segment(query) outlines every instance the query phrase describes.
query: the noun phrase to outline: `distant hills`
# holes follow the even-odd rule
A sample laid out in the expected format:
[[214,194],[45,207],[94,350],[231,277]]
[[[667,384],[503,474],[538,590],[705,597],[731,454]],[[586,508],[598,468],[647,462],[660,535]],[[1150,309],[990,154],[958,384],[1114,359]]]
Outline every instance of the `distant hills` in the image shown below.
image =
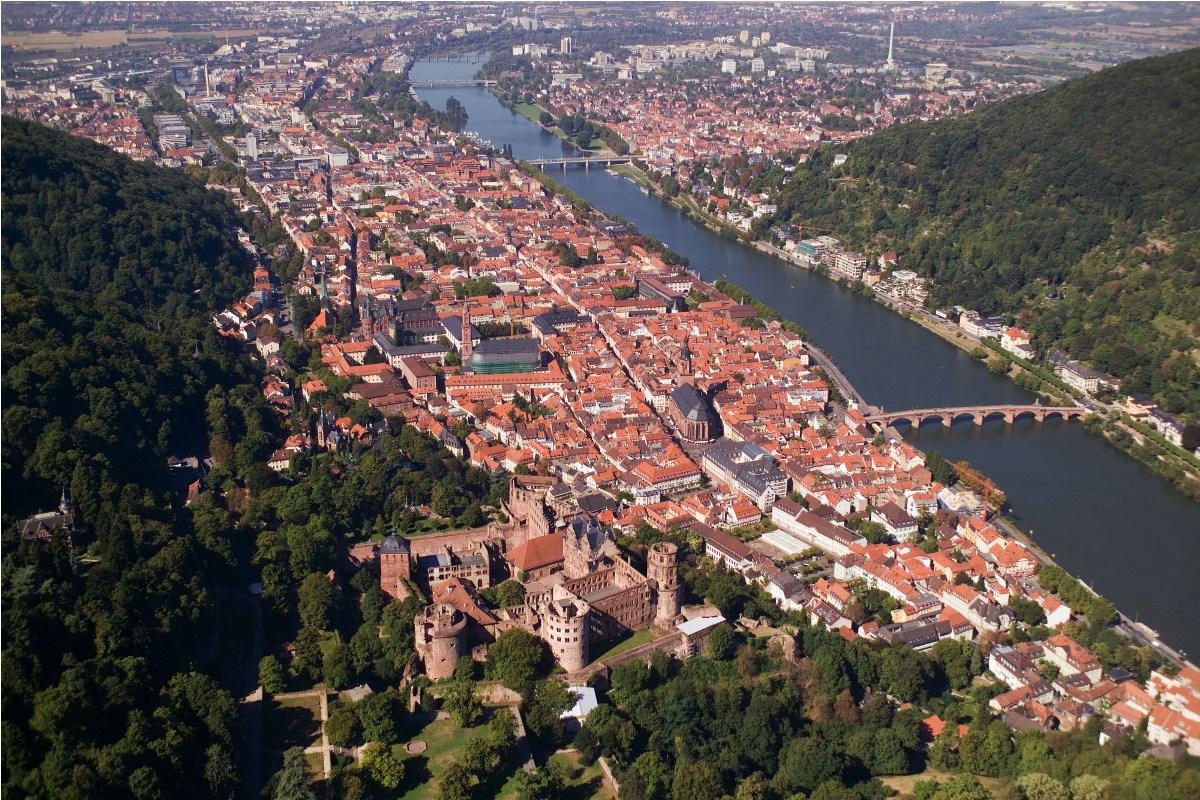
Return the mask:
[[1200,371],[1196,359],[1200,321],[1200,48],[1161,57],[1134,61],[1033,94],[999,102],[957,119],[900,125],[848,145],[846,163],[835,168],[826,149],[779,190],[780,217],[829,228],[870,251],[897,250],[901,264],[933,280],[933,302],[1013,315],[1030,328],[1041,348],[1058,347],[1122,378],[1130,390],[1155,394],[1171,411],[1200,414]]

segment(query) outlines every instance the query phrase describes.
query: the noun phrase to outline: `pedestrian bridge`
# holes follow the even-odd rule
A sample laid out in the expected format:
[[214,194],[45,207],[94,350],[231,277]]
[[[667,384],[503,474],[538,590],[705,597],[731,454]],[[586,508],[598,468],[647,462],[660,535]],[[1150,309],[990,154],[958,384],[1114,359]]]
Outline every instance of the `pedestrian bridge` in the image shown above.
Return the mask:
[[1010,425],[1020,418],[1029,417],[1039,422],[1055,417],[1065,420],[1085,419],[1091,412],[1088,408],[1077,406],[1066,407],[1034,405],[987,405],[978,406],[951,407],[916,409],[892,412],[878,412],[865,415],[866,423],[887,427],[899,422],[907,422],[915,428],[930,420],[937,419],[948,428],[958,420],[968,418],[981,427],[989,419],[999,418]]

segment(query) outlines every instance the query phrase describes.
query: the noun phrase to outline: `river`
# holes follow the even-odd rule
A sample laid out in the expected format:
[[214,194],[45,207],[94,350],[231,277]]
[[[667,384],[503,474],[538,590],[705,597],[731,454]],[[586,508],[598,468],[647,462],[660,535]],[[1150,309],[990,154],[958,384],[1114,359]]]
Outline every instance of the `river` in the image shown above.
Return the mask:
[[[1009,427],[997,419],[980,428],[965,420],[948,430],[937,421],[907,435],[922,449],[935,449],[953,460],[965,459],[997,481],[1007,494],[1014,519],[1066,569],[1114,602],[1122,611],[1159,631],[1165,643],[1187,652],[1200,653],[1200,627],[1194,618],[1200,603],[1200,506],[1174,491],[1169,484],[1075,423],[1022,421]],[[889,409],[1033,402],[1033,396],[934,334],[827,278],[791,266],[713,233],[660,200],[643,194],[636,185],[603,169],[553,168],[548,173],[601,209],[629,220],[642,232],[667,243],[707,279],[728,278],[806,329],[815,343],[826,351],[869,403]],[[484,87],[417,90],[421,97],[439,109],[451,95],[461,100],[469,115],[468,128],[500,147],[510,144],[517,158],[558,157],[576,150],[504,106]],[[413,80],[472,78],[479,65],[457,62],[418,62],[411,72]]]

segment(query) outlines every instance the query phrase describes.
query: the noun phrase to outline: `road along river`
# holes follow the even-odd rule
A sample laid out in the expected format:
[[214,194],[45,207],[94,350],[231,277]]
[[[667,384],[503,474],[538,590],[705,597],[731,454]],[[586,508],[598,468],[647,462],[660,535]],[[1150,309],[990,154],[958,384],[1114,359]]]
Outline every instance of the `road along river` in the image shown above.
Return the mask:
[[[1006,493],[1015,519],[1062,566],[1114,602],[1123,612],[1158,630],[1167,644],[1200,655],[1200,579],[1200,506],[1174,491],[1170,485],[1075,423],[1019,421],[1011,426],[997,420],[978,428],[967,419],[948,430],[935,421],[907,434],[912,442],[956,460],[966,460],[996,481]],[[632,222],[642,232],[668,244],[708,281],[726,277],[806,329],[815,343],[830,356],[869,403],[891,410],[983,404],[1029,404],[1035,398],[941,338],[882,306],[822,276],[789,265],[716,234],[660,200],[644,194],[633,182],[600,169],[548,167],[548,174],[603,210]],[[469,116],[467,127],[498,147],[510,144],[517,159],[560,158],[579,151],[503,105],[484,87],[416,90],[437,109],[452,95],[464,104]],[[412,68],[413,81],[471,78],[478,64],[421,61]]]

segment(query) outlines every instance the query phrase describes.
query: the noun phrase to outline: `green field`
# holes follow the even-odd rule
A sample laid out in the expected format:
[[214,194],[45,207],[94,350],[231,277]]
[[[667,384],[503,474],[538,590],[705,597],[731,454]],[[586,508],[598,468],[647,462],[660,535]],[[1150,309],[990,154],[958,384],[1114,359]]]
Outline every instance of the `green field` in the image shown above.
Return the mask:
[[309,747],[320,743],[320,700],[315,694],[296,697],[272,697],[267,700],[264,737],[267,749],[282,751],[296,746]]
[[[597,762],[588,767],[581,764],[579,754],[575,751],[554,753],[544,767],[559,771],[565,780],[564,791],[558,796],[564,800],[614,800],[615,796],[609,787],[605,784],[602,770]],[[517,800],[519,785],[518,772],[514,772],[499,790],[497,797],[501,800]]]
[[652,641],[654,637],[654,631],[650,629],[645,629],[634,632],[623,639],[614,640],[608,644],[609,648],[593,655],[591,660],[596,661],[606,657],[611,657]]
[[539,119],[544,110],[539,106],[535,104],[519,103],[514,106],[515,110],[523,116],[535,123],[540,124]]
[[[486,727],[485,721],[465,731],[451,720],[433,720],[406,738],[426,742],[427,751],[419,756],[409,756],[404,752],[403,745],[399,745],[397,752],[405,757],[406,773],[404,791],[399,797],[403,800],[429,800],[438,796],[438,779],[449,765],[458,758],[469,741],[484,734]],[[488,718],[494,712],[489,709]]]
[[[321,743],[320,700],[315,694],[297,697],[269,697],[265,702],[263,737],[263,747],[267,760],[268,775],[282,766],[282,752],[295,747],[307,748]],[[324,778],[323,761],[319,753],[309,753],[304,756],[312,776],[316,781]]]

